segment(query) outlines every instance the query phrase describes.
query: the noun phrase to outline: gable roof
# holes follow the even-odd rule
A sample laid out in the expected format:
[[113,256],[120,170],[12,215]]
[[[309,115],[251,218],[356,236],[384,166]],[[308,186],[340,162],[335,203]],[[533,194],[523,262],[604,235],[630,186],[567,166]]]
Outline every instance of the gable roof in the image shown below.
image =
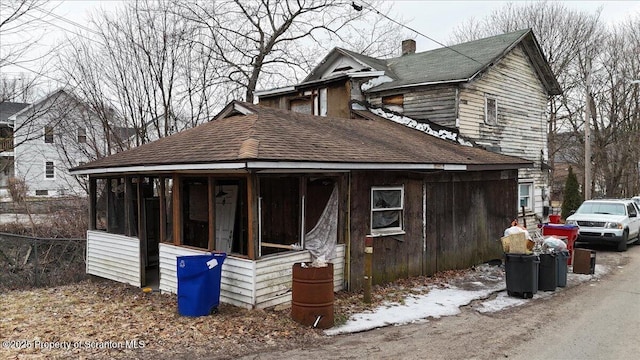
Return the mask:
[[[76,174],[97,174],[135,172],[193,170],[302,169],[342,170],[363,169],[426,170],[433,169],[473,170],[490,169],[514,169],[531,166],[531,162],[520,158],[502,155],[477,148],[459,145],[433,137],[424,133],[381,118],[368,119],[351,119],[314,116],[234,101],[222,113],[230,116],[220,116],[212,121],[153,142],[82,165],[71,170]],[[228,110],[237,107],[250,111],[245,114]]]
[[0,101],[0,124],[9,124],[9,117],[19,112],[26,107],[30,104],[26,103],[11,102],[5,101]]
[[368,89],[368,93],[398,88],[445,83],[467,82],[473,80],[476,76],[494,65],[520,43],[530,60],[544,87],[549,94],[556,95],[561,93],[560,87],[531,29],[525,29],[517,31],[423,52],[405,55],[385,60],[372,58],[361,54],[338,48],[331,51],[300,85],[306,82],[315,81],[326,71],[332,60],[342,56],[348,56],[355,60],[368,66],[373,70],[383,71],[393,80]]

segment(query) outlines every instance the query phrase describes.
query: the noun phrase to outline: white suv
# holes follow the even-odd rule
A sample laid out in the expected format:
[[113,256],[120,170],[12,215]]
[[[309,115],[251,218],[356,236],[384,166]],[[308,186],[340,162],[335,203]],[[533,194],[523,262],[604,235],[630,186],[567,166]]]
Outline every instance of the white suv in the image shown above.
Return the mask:
[[612,199],[610,200],[590,200],[584,201],[577,211],[566,219],[567,224],[579,226],[579,230],[577,242],[581,242],[605,244],[611,244],[616,245],[618,251],[627,251],[627,244],[635,242],[640,244],[640,210],[632,200],[626,200]]

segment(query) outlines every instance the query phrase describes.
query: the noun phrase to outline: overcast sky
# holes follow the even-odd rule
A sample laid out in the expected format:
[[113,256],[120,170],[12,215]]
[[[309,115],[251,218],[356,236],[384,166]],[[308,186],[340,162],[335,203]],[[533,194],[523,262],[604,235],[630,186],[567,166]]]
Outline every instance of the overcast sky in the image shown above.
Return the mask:
[[[409,0],[396,0],[392,11],[403,17],[406,25],[442,43],[447,43],[454,29],[471,18],[481,19],[488,15],[494,10],[499,9],[510,1],[433,1]],[[640,14],[640,1],[561,1],[566,7],[591,13],[595,13],[602,6],[601,18],[608,23],[613,24],[621,21],[632,14]],[[416,38],[417,52],[442,47],[419,34]],[[511,1],[512,2],[525,2],[523,1]]]
[[[454,29],[472,17],[481,19],[495,10],[503,6],[508,1],[434,1],[412,0],[396,0],[390,14],[392,18],[403,19],[406,25],[441,43],[447,43]],[[90,15],[100,9],[112,9],[121,5],[122,0],[62,0],[54,12],[59,17],[52,21],[52,25],[43,38],[43,43],[53,44],[72,32],[88,33],[75,25],[71,22],[87,26]],[[640,1],[562,1],[568,7],[594,13],[602,6],[602,19],[609,23],[616,23],[633,14],[640,14]],[[408,37],[415,37],[417,45],[417,51],[423,51],[439,47],[439,45],[421,35],[412,34]],[[12,73],[24,72],[24,69],[7,67],[1,72]],[[356,4],[362,1],[355,0]]]

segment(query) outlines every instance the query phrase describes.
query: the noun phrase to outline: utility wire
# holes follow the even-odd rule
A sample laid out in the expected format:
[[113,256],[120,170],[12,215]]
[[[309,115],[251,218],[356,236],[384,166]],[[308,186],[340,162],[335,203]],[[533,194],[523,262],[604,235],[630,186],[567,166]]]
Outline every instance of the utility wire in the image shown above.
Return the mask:
[[[26,15],[60,29],[64,30],[64,31],[83,38],[92,42],[94,42],[100,45],[107,46],[100,41],[95,39],[96,38],[91,38],[78,32],[68,29],[57,24],[44,19],[45,18],[38,18],[32,14],[28,13],[24,15]],[[79,28],[100,36],[100,33],[93,30],[91,30],[69,20],[64,19],[63,17],[59,17],[60,20],[65,21]],[[57,18],[57,15],[51,13],[50,15]]]

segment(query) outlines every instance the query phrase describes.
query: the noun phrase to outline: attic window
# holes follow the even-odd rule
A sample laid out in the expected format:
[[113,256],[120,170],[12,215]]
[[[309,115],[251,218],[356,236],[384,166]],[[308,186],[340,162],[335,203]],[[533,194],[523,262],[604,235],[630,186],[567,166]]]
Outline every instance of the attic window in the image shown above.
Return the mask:
[[489,95],[485,95],[485,123],[488,125],[498,125],[498,104],[497,99],[493,96]]

